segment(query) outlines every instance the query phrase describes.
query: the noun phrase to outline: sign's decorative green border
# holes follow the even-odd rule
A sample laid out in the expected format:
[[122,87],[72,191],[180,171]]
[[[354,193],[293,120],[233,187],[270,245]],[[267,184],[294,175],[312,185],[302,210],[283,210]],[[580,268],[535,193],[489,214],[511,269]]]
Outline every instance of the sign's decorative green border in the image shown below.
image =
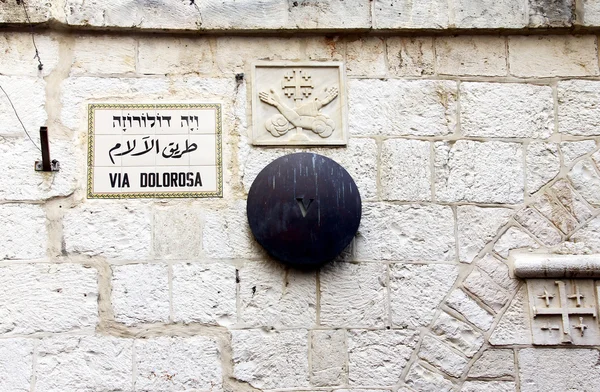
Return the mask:
[[[137,198],[223,198],[223,176],[222,153],[222,106],[220,103],[176,104],[130,104],[104,103],[102,104],[88,104],[88,161],[87,184],[87,198],[92,199],[114,199]],[[106,193],[93,193],[94,132],[95,109],[187,109],[210,108],[216,109],[216,151],[217,191],[183,192],[166,192],[122,193],[118,194]]]

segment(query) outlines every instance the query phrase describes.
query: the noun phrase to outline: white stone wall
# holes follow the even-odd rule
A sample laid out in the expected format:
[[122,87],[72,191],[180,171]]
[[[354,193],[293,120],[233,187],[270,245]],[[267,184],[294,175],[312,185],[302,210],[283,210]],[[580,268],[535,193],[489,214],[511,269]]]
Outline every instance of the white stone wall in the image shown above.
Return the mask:
[[[32,171],[39,154],[24,134],[5,97],[0,95],[0,386],[2,391],[466,391],[596,391],[600,387],[597,363],[600,353],[592,344],[581,348],[533,346],[526,284],[510,275],[511,251],[524,247],[571,254],[600,252],[600,75],[596,35],[484,35],[430,36],[356,35],[288,37],[255,37],[48,31],[35,33],[44,68],[39,72],[29,31],[5,31],[0,34],[0,85],[7,91],[36,142],[38,126],[49,125],[52,156],[61,162],[61,172],[51,174]],[[236,81],[236,74],[248,72],[251,61],[258,60],[343,60],[347,64],[350,137],[348,147],[311,149],[339,161],[355,179],[363,198],[363,218],[355,240],[337,261],[316,272],[304,273],[280,267],[253,241],[245,215],[245,197],[254,178],[272,159],[299,149],[253,148],[249,142],[249,99],[245,80]],[[86,103],[96,101],[140,102],[223,101],[225,182],[223,199],[86,200]],[[345,23],[347,28],[392,27],[399,23],[439,26],[479,27],[476,16],[482,13],[499,25],[563,23],[560,14],[537,15],[531,0],[526,8],[520,1],[495,1],[447,16],[446,1],[429,1],[430,8],[392,18],[389,7],[408,8],[412,1],[372,1],[375,13],[365,20],[359,6],[353,19],[300,17],[286,5],[281,12],[278,2],[258,2],[275,15],[284,12],[300,24]],[[153,24],[151,16],[125,12],[98,1],[85,1],[86,13],[76,11],[84,2],[67,1],[67,17],[99,27],[107,25],[131,27],[134,16]],[[202,23],[230,23],[204,13]],[[41,7],[34,19],[59,12]],[[508,8],[525,16],[506,21]],[[251,12],[244,24],[256,23]],[[349,5],[339,1],[335,13]],[[213,2],[198,2],[205,11]],[[592,0],[585,6],[600,11]],[[260,23],[278,19],[264,16]]]

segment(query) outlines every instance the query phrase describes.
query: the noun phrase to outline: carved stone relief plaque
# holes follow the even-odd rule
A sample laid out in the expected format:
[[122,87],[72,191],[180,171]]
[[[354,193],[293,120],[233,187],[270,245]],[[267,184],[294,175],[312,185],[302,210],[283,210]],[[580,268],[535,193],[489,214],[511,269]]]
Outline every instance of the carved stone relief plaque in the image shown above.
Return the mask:
[[252,106],[252,140],[254,145],[345,145],[347,141],[347,123],[345,87],[345,70],[342,62],[264,62],[253,65],[251,82]]

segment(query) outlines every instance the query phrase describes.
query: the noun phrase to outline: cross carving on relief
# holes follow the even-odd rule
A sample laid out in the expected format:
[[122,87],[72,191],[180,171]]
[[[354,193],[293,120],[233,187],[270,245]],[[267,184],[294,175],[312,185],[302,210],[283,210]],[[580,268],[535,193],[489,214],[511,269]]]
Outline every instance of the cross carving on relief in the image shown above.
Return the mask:
[[295,101],[299,101],[311,94],[314,87],[310,74],[299,69],[294,69],[284,75],[284,79],[282,82],[282,89],[284,90],[284,94],[289,98],[293,98]]

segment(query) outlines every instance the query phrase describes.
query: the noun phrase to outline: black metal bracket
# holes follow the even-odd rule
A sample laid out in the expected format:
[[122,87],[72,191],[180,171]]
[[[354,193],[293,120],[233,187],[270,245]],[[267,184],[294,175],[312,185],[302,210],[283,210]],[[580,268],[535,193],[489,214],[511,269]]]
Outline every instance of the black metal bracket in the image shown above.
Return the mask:
[[35,161],[35,171],[39,171],[52,172],[59,171],[60,167],[60,163],[56,160],[50,160],[50,156],[48,136],[48,132],[47,127],[40,127],[40,139],[42,155],[42,161]]

